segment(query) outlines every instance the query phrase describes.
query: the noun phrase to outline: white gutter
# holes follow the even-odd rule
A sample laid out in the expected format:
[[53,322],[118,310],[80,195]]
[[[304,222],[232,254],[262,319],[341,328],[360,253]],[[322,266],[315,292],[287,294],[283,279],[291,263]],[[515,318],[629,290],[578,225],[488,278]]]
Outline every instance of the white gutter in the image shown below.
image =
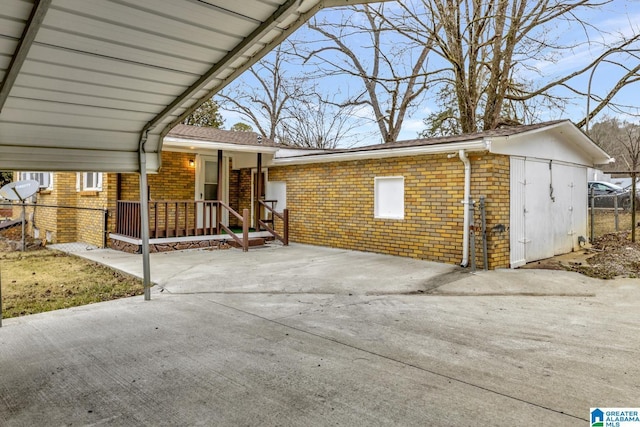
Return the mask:
[[358,151],[350,151],[321,154],[295,155],[288,156],[280,151],[277,152],[272,162],[272,166],[278,166],[333,162],[370,159],[412,156],[416,155],[435,154],[445,154],[461,150],[470,151],[487,151],[489,148],[484,140],[478,140],[455,143],[446,143],[427,146],[417,146],[393,148],[368,149],[365,147]]
[[468,256],[469,250],[469,238],[470,232],[469,228],[470,222],[469,208],[470,196],[471,174],[471,167],[470,162],[464,150],[459,150],[459,157],[464,165],[464,198],[462,202],[464,211],[463,216],[463,252],[461,264],[462,267],[467,267],[469,262]]
[[179,138],[170,136],[166,136],[163,141],[164,141],[163,146],[169,148],[203,149],[256,153],[275,153],[281,148],[277,147],[254,145],[235,143],[229,143],[210,141],[206,141],[199,139]]

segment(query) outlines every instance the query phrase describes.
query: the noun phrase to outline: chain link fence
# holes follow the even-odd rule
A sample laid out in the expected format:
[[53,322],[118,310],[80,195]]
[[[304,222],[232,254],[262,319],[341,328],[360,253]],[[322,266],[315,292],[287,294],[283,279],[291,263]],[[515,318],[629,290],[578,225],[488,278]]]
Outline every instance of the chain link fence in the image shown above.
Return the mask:
[[[592,240],[606,234],[621,232],[630,232],[632,228],[632,216],[630,211],[608,209],[602,208],[597,208],[595,209],[590,209],[589,216],[589,233]],[[640,213],[637,213],[636,224],[640,218]]]
[[0,236],[13,250],[18,250],[44,246],[57,248],[69,252],[77,252],[106,247],[110,222],[110,216],[108,208],[96,208],[38,204],[34,203],[22,203],[0,202]]
[[[600,195],[596,195],[592,193],[589,198],[589,232],[590,240],[597,238],[609,233],[630,232],[633,224],[633,217],[631,208],[632,204],[630,193]],[[636,199],[636,224],[640,216],[640,200]]]

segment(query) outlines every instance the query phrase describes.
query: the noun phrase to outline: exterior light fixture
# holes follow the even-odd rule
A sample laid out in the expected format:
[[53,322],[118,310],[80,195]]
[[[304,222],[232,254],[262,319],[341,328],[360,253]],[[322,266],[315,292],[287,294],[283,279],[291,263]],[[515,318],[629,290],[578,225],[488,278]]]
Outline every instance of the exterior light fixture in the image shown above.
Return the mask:
[[189,162],[189,167],[193,168],[194,166],[195,168],[195,161],[192,159],[190,159]]

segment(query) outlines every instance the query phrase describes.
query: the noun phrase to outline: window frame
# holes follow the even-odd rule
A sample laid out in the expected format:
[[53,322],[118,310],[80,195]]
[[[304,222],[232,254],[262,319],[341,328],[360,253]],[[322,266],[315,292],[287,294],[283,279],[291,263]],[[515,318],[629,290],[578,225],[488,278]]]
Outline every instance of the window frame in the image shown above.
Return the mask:
[[[53,173],[51,172],[23,171],[25,172],[20,171],[19,174],[19,180],[36,180],[39,184],[39,190],[51,190],[53,187]],[[44,185],[39,179],[35,179],[34,176],[36,174],[42,174],[43,179],[46,175],[48,179],[47,185]]]
[[[405,220],[405,180],[404,176],[381,176],[379,177],[374,177],[374,219],[397,220]],[[388,207],[391,203],[396,204],[399,202],[399,206],[394,206]],[[394,183],[396,188],[391,187]]]
[[[76,191],[102,191],[103,179],[103,172],[84,172],[82,173],[78,173],[76,177]],[[88,176],[91,175],[95,183],[92,187],[87,186]]]

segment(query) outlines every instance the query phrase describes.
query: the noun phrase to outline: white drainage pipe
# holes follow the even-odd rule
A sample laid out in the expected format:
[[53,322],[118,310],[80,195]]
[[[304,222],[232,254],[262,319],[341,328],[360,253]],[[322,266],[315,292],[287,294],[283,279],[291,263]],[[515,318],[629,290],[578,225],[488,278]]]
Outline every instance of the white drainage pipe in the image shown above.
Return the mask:
[[469,210],[471,177],[471,167],[469,159],[463,149],[458,152],[460,160],[464,163],[464,198],[462,202],[464,211],[463,216],[463,251],[462,260],[460,264],[463,267],[467,267],[469,262],[469,238],[470,232],[469,228],[470,224]]

